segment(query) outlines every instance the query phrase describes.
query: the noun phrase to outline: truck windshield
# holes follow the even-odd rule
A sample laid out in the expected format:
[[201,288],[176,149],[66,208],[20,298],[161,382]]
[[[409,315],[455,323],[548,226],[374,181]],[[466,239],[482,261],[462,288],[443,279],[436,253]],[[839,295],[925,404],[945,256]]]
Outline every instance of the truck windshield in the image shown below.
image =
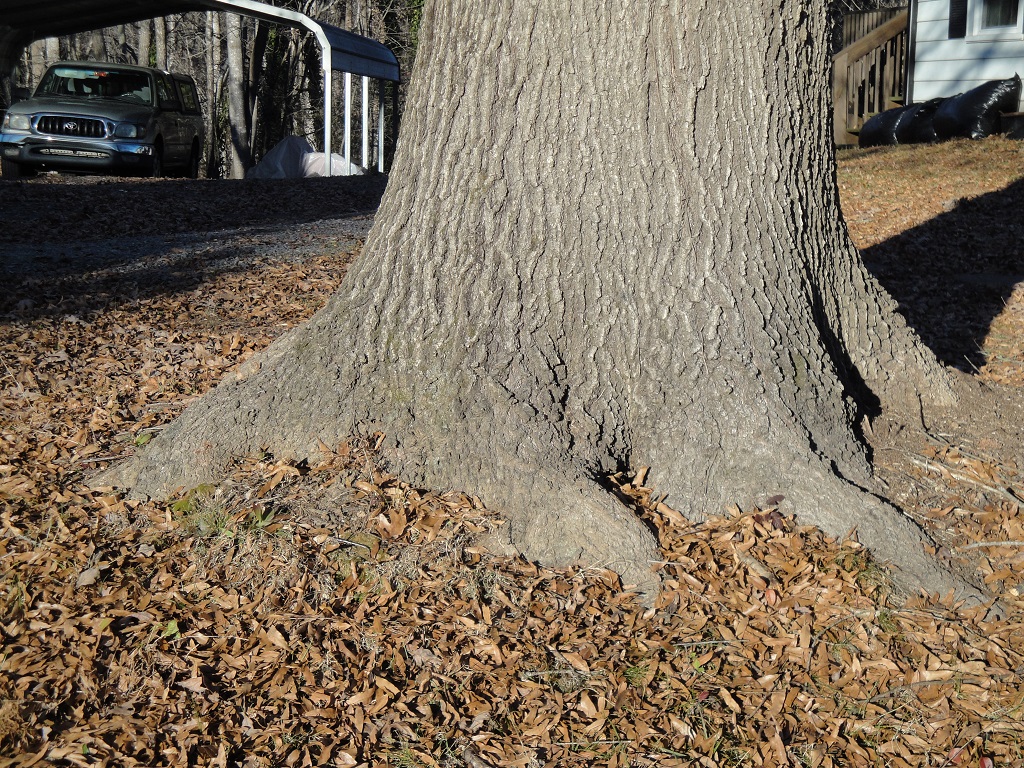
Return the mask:
[[97,98],[115,99],[141,104],[153,105],[153,90],[150,76],[145,73],[111,67],[104,67],[91,64],[83,67],[71,66],[56,66],[49,69],[44,76],[36,92],[35,96],[54,96],[86,99]]

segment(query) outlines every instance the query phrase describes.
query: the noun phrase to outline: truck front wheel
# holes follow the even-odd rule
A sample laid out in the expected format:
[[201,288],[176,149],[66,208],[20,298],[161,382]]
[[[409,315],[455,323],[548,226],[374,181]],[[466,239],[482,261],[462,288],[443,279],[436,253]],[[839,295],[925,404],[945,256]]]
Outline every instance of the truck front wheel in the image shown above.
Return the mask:
[[192,179],[199,179],[199,174],[200,163],[201,157],[201,153],[198,141],[194,141],[190,153],[188,164],[186,168],[186,177]]
[[158,143],[153,147],[152,164],[150,174],[151,178],[158,178],[162,177],[164,173],[163,162],[163,151],[162,144]]
[[31,172],[20,164],[12,160],[0,158],[0,174],[6,180],[14,180],[31,176]]

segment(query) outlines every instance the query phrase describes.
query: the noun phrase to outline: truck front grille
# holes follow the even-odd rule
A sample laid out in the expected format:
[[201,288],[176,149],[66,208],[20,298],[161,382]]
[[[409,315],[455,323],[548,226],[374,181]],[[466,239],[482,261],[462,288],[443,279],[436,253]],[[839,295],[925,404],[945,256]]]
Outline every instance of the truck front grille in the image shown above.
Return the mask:
[[44,134],[66,136],[93,138],[104,138],[106,134],[106,127],[104,121],[96,119],[49,115],[44,115],[39,118],[36,125],[37,131]]

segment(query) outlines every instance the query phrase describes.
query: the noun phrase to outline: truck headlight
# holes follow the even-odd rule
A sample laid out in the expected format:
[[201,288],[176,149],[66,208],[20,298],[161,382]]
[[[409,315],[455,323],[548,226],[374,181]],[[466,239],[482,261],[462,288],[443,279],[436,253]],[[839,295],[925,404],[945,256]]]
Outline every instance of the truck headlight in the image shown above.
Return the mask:
[[118,123],[115,127],[114,132],[114,136],[120,138],[141,138],[145,133],[145,127],[139,125],[128,123]]
[[27,131],[31,129],[31,120],[28,115],[14,114],[9,113],[4,116],[3,128],[13,130]]

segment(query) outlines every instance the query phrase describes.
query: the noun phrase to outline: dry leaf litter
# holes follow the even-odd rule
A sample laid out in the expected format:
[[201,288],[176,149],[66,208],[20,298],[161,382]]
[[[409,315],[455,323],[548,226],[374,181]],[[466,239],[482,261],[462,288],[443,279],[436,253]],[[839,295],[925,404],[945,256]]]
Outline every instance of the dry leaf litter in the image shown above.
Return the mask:
[[[0,766],[508,766],[1010,766],[1024,762],[1024,639],[1017,596],[1021,554],[1019,454],[987,453],[923,436],[913,460],[879,465],[889,483],[918,487],[918,517],[942,533],[953,555],[980,561],[985,580],[1012,608],[1005,622],[985,622],[982,609],[956,612],[948,601],[896,600],[882,571],[852,538],[838,543],[769,509],[739,511],[693,526],[644,485],[645,472],[615,478],[620,496],[659,531],[664,590],[653,609],[640,606],[612,573],[596,568],[553,570],[487,553],[477,540],[503,523],[474,498],[410,487],[383,469],[371,441],[323,447],[326,459],[314,467],[249,456],[219,486],[199,487],[165,503],[140,503],[84,483],[91,471],[146,443],[191,400],[326,301],[358,249],[351,219],[376,193],[346,181],[316,186],[303,209],[211,238],[224,221],[191,198],[193,185],[109,180],[77,181],[82,191],[46,180],[0,185],[0,206],[39,206],[55,195],[63,205],[47,222],[47,248],[25,235],[20,260],[5,261],[0,347]],[[895,272],[900,250],[883,250],[936,215],[915,174],[945,163],[965,177],[958,197],[987,194],[1019,178],[1020,146],[997,141],[843,156],[840,173],[846,217],[868,254]],[[1021,386],[1022,300],[1017,288],[971,355],[982,355],[981,378]],[[76,231],[92,212],[127,203],[159,200],[183,213],[146,248],[112,223],[91,240]],[[273,187],[203,182],[207,205],[275,206]],[[897,210],[896,199],[908,204],[905,219],[868,213]],[[904,171],[883,185],[876,181],[894,166]],[[211,203],[217,189],[234,203]]]

